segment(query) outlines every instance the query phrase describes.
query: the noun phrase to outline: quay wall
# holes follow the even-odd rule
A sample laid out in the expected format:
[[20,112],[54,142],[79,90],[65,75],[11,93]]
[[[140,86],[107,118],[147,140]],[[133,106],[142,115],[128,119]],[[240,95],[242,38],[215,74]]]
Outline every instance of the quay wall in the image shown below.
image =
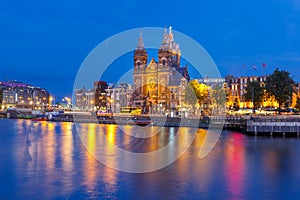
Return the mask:
[[[240,131],[250,135],[264,135],[299,136],[300,132],[300,115],[286,116],[281,115],[277,116],[227,116],[217,117],[211,116],[209,117],[203,116],[196,118],[184,118],[174,117],[174,118],[163,116],[97,116],[90,113],[85,114],[65,113],[54,117],[48,120],[59,122],[93,123],[100,124],[119,124],[124,125],[128,124],[135,125],[147,125],[171,127],[180,127],[178,126],[189,127],[202,128],[206,129],[211,128],[222,128]],[[14,118],[20,113],[12,113],[11,111],[10,116]],[[4,111],[1,116],[6,118]]]

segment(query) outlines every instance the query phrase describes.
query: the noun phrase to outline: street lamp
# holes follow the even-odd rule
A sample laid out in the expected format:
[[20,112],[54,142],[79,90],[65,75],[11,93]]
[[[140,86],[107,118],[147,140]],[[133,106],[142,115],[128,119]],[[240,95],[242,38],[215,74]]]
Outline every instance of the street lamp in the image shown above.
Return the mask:
[[67,107],[70,108],[71,108],[71,98],[67,97],[65,97],[61,100],[64,101],[68,102],[67,103]]
[[52,108],[53,97],[51,95],[49,98],[49,106],[50,104]]

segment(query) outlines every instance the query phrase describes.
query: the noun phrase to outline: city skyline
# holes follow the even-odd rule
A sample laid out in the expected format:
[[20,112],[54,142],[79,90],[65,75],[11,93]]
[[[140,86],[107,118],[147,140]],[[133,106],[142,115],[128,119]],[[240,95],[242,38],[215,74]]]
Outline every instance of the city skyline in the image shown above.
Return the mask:
[[[0,42],[3,48],[1,52],[0,75],[0,80],[16,80],[47,88],[49,92],[62,97],[71,95],[75,76],[83,60],[94,47],[109,37],[120,32],[134,28],[150,26],[162,27],[172,25],[174,29],[190,36],[202,45],[211,56],[217,65],[223,77],[228,74],[233,74],[237,76],[248,75],[258,75],[271,74],[276,67],[290,72],[295,80],[299,82],[300,78],[297,71],[300,61],[298,53],[300,45],[297,36],[299,25],[299,4],[296,0],[282,1],[265,0],[267,1],[237,2],[219,2],[218,7],[212,2],[193,2],[185,3],[173,1],[165,5],[155,1],[152,4],[159,5],[153,13],[148,4],[134,1],[127,2],[101,3],[93,2],[83,5],[77,2],[62,2],[56,1],[51,3],[28,1],[25,10],[22,1],[15,5],[10,2],[5,2],[1,8],[1,17],[0,24],[2,28]],[[132,69],[132,53],[128,53],[112,64],[112,69],[120,69],[119,63],[123,63],[127,70]],[[106,82],[116,82],[113,75],[107,74]],[[139,14],[144,10],[150,10],[145,14]],[[158,15],[167,11],[172,14]],[[253,65],[257,66],[256,70],[252,69]],[[120,24],[117,27],[110,24]],[[215,12],[210,12],[213,7]],[[126,21],[131,23],[121,23]],[[266,66],[262,67],[263,62]]]
[[159,199],[296,199],[299,194],[300,172],[299,168],[300,162],[300,0],[207,1],[203,0],[101,1],[96,0],[8,1],[2,0],[0,4],[0,77],[0,199],[120,199],[124,200]]

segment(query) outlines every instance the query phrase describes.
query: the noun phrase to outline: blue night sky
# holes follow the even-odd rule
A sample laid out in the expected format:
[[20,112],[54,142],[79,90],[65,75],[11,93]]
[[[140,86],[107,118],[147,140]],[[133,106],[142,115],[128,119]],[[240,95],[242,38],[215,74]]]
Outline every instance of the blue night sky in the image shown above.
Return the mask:
[[[75,76],[81,64],[90,51],[107,38],[118,33],[129,29],[141,27],[163,27],[172,25],[173,29],[181,32],[193,38],[205,48],[217,65],[223,76],[228,74],[241,75],[258,75],[272,73],[276,67],[289,71],[296,81],[300,81],[299,69],[300,65],[300,0],[261,0],[243,1],[239,0],[223,1],[175,1],[134,1],[86,1],[70,0],[34,1],[30,0],[24,1],[0,0],[0,80],[17,80],[46,88],[53,94],[59,97],[67,95],[71,96]],[[132,53],[122,57],[112,65],[113,73],[106,73],[106,81],[115,82],[118,73],[123,73],[132,68]],[[253,65],[257,65],[257,71],[252,70]],[[266,63],[267,67],[262,69],[262,63]]]

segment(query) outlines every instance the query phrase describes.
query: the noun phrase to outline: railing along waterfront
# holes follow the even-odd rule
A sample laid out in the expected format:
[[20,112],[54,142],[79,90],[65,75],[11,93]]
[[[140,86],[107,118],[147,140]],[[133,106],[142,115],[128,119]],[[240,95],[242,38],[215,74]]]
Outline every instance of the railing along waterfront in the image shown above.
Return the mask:
[[300,116],[298,115],[280,115],[276,116],[253,117],[246,121],[246,129],[245,131],[250,134],[259,135],[272,135],[292,136],[296,135],[299,136],[300,130]]
[[182,118],[178,116],[173,117],[158,115],[142,115],[138,116],[126,115],[128,116],[120,115],[98,116],[91,113],[74,113],[64,113],[52,118],[51,121],[64,122],[89,123],[112,124],[119,124],[124,125],[128,124],[133,125],[144,125],[174,127],[184,126],[187,127],[195,127],[207,129],[208,128],[221,128],[235,130],[247,133],[247,134],[262,135],[293,135],[299,135],[300,131],[300,115],[288,115],[266,116],[249,116],[251,115],[237,116],[230,115],[224,116],[191,116],[187,118]]

